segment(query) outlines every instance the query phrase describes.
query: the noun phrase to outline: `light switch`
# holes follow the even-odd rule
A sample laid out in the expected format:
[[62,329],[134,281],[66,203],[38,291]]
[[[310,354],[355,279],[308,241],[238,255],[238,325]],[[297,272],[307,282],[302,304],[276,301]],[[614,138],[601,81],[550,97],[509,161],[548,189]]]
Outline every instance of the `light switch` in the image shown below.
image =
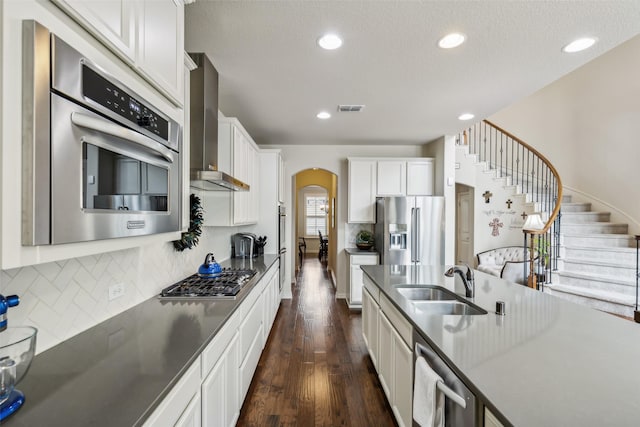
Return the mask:
[[453,186],[455,183],[455,178],[451,176],[447,177],[447,185],[449,186]]

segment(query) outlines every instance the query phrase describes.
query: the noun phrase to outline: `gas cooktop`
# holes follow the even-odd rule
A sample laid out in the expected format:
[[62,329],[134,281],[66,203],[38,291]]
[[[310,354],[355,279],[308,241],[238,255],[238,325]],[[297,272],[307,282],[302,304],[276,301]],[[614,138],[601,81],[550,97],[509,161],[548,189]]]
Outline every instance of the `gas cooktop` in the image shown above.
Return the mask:
[[256,274],[256,270],[244,269],[235,269],[225,268],[219,273],[211,277],[194,274],[162,290],[160,297],[189,298],[195,298],[234,299],[243,286]]

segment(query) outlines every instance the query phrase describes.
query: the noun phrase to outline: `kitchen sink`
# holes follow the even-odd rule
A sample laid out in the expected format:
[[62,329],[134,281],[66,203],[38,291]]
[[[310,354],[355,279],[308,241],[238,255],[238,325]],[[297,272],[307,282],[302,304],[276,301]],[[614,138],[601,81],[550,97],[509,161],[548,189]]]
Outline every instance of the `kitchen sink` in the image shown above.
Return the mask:
[[457,296],[452,292],[444,288],[431,286],[429,287],[400,287],[396,288],[396,291],[405,298],[412,301],[417,300],[456,300]]
[[431,315],[483,315],[488,313],[488,312],[447,289],[439,286],[418,286],[414,287],[396,287],[395,290],[420,312]]
[[431,315],[483,315],[489,313],[481,308],[466,302],[458,301],[445,301],[425,300],[421,301],[415,300],[410,302],[420,312]]

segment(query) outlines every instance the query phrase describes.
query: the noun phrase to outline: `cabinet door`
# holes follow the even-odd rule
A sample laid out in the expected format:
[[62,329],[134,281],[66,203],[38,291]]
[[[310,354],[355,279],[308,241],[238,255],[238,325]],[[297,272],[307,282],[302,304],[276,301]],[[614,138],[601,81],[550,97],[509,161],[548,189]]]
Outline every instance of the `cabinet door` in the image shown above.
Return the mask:
[[225,412],[227,405],[225,401],[227,394],[225,389],[226,385],[226,374],[227,366],[225,357],[221,357],[205,379],[202,384],[202,421],[204,426],[224,426],[227,417]]
[[278,154],[278,200],[281,204],[285,202],[285,179],[284,162],[282,158],[281,154]]
[[378,361],[379,317],[379,308],[375,301],[365,288],[362,295],[362,314],[363,336],[365,343],[367,347],[374,366],[378,370]]
[[357,305],[362,303],[362,299],[363,277],[363,273],[360,267],[362,265],[375,265],[378,263],[378,259],[377,255],[349,255],[350,263],[350,280],[349,299],[349,303]]
[[363,272],[359,265],[351,265],[350,286],[350,303],[355,304],[362,303],[363,274]]
[[182,58],[184,47],[184,6],[181,0],[143,0],[140,4],[141,9],[139,23],[139,42],[137,64],[141,71],[157,84],[156,86],[173,100],[178,105],[182,105],[184,94]]
[[201,418],[201,395],[199,391],[193,398],[183,413],[178,420],[174,427],[202,427]]
[[394,414],[399,425],[410,427],[412,423],[413,380],[413,354],[411,349],[405,344],[403,340],[397,332],[393,329],[393,387],[393,402],[392,406]]
[[413,161],[407,162],[407,196],[428,196],[433,195],[434,179],[434,175],[433,162],[428,160],[422,161]]
[[375,223],[376,176],[376,160],[358,160],[350,159],[349,164],[348,187],[348,223]]
[[[225,357],[226,368],[225,389],[222,393],[226,393],[225,400],[225,425],[231,427],[235,425],[238,419],[240,410],[242,405],[240,391],[240,371],[239,348],[239,335],[237,332],[233,339],[229,344],[227,353]],[[203,425],[208,426],[208,424]]]
[[[134,62],[136,57],[136,12],[135,3],[127,0],[98,0],[89,2],[85,0],[53,0],[58,5],[109,47]],[[182,61],[178,62],[182,65]]]
[[406,195],[406,161],[386,160],[377,162],[377,196],[402,196]]
[[393,384],[393,326],[381,311],[379,315],[378,365],[378,372],[381,384],[387,398],[391,404],[393,401],[393,392],[392,388]]
[[259,215],[259,197],[260,185],[258,177],[259,177],[259,167],[260,167],[257,150],[252,144],[248,144],[248,165],[249,169],[248,174],[248,182],[250,186],[247,221],[251,223],[257,223]]

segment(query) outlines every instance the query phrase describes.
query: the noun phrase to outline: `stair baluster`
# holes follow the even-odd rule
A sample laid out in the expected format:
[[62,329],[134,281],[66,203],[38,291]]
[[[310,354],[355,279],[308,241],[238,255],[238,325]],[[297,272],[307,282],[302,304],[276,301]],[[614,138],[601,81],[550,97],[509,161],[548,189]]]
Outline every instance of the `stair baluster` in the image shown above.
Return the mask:
[[[560,206],[562,202],[562,185],[559,175],[551,163],[540,153],[523,141],[487,120],[484,120],[469,127],[459,134],[457,138],[458,144],[468,144],[470,154],[477,155],[480,162],[486,162],[486,170],[495,170],[498,177],[510,177],[511,185],[519,186],[522,193],[529,193],[545,223],[544,229],[538,231],[525,233],[525,249],[527,249],[527,238],[532,239],[537,235],[537,247],[538,253],[542,253],[543,248],[546,255],[544,270],[550,271],[556,271],[558,267],[560,224]],[[538,263],[534,272],[531,268],[530,275],[538,274],[547,283],[551,283],[551,275],[542,270],[542,264]]]

